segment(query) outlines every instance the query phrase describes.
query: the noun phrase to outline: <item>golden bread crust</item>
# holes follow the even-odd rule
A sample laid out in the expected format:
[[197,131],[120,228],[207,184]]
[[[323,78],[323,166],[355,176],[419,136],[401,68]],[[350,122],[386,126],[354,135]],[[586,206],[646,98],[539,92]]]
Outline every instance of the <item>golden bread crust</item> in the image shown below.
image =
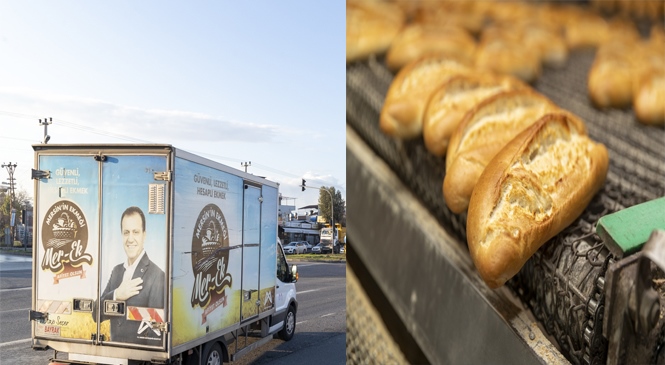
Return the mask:
[[347,63],[363,59],[368,57],[373,54],[380,54],[385,52],[389,47],[393,40],[405,23],[406,19],[405,15],[399,7],[393,4],[381,2],[351,1],[347,1],[346,8],[346,57]]
[[421,135],[423,122],[424,109],[432,93],[443,83],[452,77],[461,74],[469,73],[473,71],[464,61],[446,56],[425,56],[404,67],[393,80],[387,93],[381,112],[379,121],[381,130],[387,135],[403,139],[413,138]]
[[665,71],[660,70],[642,78],[638,84],[638,88],[634,96],[633,105],[638,121],[644,124],[657,125],[665,125]]
[[476,52],[476,60],[475,64],[477,68],[502,74],[512,75],[526,82],[532,82],[541,74],[541,51],[535,48],[527,48],[511,35],[508,30],[498,27],[490,27],[484,31],[481,41]]
[[499,287],[518,272],[527,260],[547,241],[573,222],[584,210],[592,198],[603,185],[608,170],[608,154],[604,145],[589,140],[582,122],[574,116],[564,113],[547,114],[522,132],[499,152],[484,171],[472,194],[467,217],[467,236],[470,253],[476,267],[487,285],[493,288]]
[[445,83],[433,93],[427,104],[423,122],[423,136],[425,145],[429,152],[437,156],[445,156],[450,138],[466,113],[485,98],[506,90],[526,89],[530,87],[516,78],[506,75],[499,75],[488,73],[477,73],[455,76]]
[[565,30],[565,38],[569,49],[597,47],[608,40],[610,31],[607,21],[601,16],[592,12],[586,11],[572,12],[568,14]]
[[407,26],[395,37],[386,56],[386,64],[391,71],[396,71],[403,67],[407,64],[425,55],[453,55],[459,57],[468,62],[472,62],[475,56],[475,52],[476,44],[474,39],[467,31],[460,27],[450,25],[446,26],[424,25],[415,23]]
[[443,193],[447,206],[455,213],[462,213],[467,209],[472,192],[486,166],[501,149],[520,132],[535,122],[545,114],[560,110],[550,100],[534,91],[527,89],[521,90],[503,91],[484,100],[466,114],[451,136],[446,157],[446,173],[443,184]]
[[632,92],[632,85],[634,73],[634,69],[633,65],[629,60],[621,58],[609,58],[603,59],[597,58],[594,62],[588,76],[588,80],[587,85],[590,98],[595,106],[601,108],[624,108],[630,106],[633,97]]

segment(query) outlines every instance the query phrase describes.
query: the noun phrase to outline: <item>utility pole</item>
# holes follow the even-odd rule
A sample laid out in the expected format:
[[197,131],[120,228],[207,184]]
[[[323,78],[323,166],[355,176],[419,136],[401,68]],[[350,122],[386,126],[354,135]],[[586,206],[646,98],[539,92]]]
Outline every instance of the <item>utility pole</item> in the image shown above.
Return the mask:
[[247,171],[248,166],[251,166],[251,161],[247,162],[241,162],[241,166],[244,166],[245,170],[246,173]]
[[47,144],[50,139],[50,137],[47,132],[48,125],[51,124],[52,124],[52,118],[44,118],[44,119],[43,123],[41,119],[39,119],[39,124],[40,126],[44,126],[44,135],[42,143],[45,144]]
[[10,232],[11,242],[11,247],[14,243],[16,220],[15,211],[13,207],[15,196],[15,180],[13,176],[17,164],[9,162],[8,164],[2,164],[1,167],[6,168],[9,174],[9,178],[10,204],[10,208],[11,220],[13,224],[11,224]]

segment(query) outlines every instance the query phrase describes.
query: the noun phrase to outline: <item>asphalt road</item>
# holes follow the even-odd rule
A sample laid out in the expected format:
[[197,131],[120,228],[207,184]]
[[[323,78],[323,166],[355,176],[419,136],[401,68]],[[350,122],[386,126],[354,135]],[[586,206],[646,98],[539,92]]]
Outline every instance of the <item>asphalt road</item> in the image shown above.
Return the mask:
[[30,338],[31,334],[28,314],[31,304],[31,257],[14,255],[0,254],[0,364],[48,364],[48,360],[52,353],[34,352],[30,347]]
[[346,363],[346,263],[329,263],[295,262],[298,267],[300,278],[296,284],[298,293],[297,297],[299,304],[294,338],[290,342],[274,339],[235,363],[260,365],[265,364],[306,364],[329,365]]
[[[295,262],[299,269],[300,279],[297,284],[299,306],[296,321],[296,332],[294,338],[288,342],[276,339],[251,352],[233,364],[306,364],[317,363],[317,365],[336,364],[344,364],[346,359],[346,296],[345,263],[334,263]],[[30,257],[0,254],[0,364],[48,364],[48,360],[53,357],[53,351],[35,351],[30,348],[30,324],[28,317],[31,300],[31,269],[32,261]],[[233,343],[230,350],[233,351]]]

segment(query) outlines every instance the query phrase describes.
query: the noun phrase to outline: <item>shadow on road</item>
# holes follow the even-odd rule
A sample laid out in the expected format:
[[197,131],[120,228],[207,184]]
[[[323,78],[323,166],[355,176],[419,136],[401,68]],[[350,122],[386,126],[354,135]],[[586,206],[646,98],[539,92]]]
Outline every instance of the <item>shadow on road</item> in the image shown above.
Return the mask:
[[315,363],[319,365],[345,364],[346,360],[346,332],[298,332],[294,335],[300,339],[296,345],[294,342],[285,342],[278,346],[266,352],[253,362],[254,365],[267,364],[289,365],[300,364],[310,364]]

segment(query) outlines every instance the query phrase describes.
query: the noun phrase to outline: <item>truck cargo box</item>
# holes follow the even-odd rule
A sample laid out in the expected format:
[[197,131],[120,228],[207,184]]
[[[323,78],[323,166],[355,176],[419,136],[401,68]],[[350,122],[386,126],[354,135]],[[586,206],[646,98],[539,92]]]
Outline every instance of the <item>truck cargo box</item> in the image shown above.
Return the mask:
[[35,220],[34,227],[32,329],[33,347],[72,353],[80,360],[125,359],[162,361],[257,321],[266,320],[275,312],[276,286],[278,184],[166,145],[35,145]]

